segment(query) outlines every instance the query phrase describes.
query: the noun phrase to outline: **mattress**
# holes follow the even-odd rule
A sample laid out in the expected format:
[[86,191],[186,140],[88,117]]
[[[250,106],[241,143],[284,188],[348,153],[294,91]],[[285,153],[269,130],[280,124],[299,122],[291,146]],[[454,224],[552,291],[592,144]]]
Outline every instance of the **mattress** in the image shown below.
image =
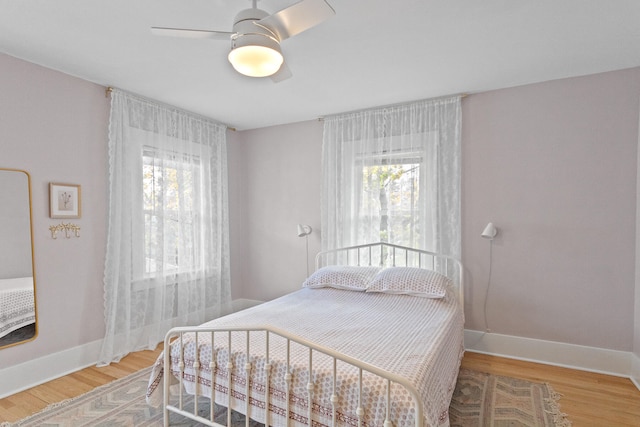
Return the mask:
[[[463,314],[458,300],[451,290],[442,300],[394,294],[359,292],[327,288],[301,290],[261,305],[205,323],[202,327],[226,327],[270,325],[407,379],[418,391],[423,402],[425,425],[434,426],[448,425],[448,408],[455,385],[463,350]],[[216,366],[213,384],[208,364],[211,358],[209,334],[200,333],[198,339],[200,369],[197,376],[193,367],[195,359],[196,345],[185,337],[183,342],[185,370],[183,378],[185,390],[193,395],[197,382],[199,395],[211,396],[211,388],[215,389],[216,402],[243,412],[246,396],[243,392],[247,383],[243,370],[245,361],[245,332],[233,332],[231,358],[235,366],[243,369],[232,372],[232,380],[239,385],[229,400],[226,384],[228,374],[225,369],[230,354],[218,344],[226,344],[214,340]],[[332,363],[328,357],[317,355],[313,361],[314,402],[313,407],[314,425],[331,425]],[[291,401],[293,414],[289,416],[300,425],[308,424],[306,402],[308,350],[292,345],[290,367],[293,377]],[[275,414],[269,421],[272,426],[286,425],[286,395],[283,383],[286,370],[284,340],[270,339],[271,359],[276,361],[271,380],[271,405]],[[257,354],[265,348],[264,335],[257,334],[250,339],[252,376],[249,382],[251,389],[251,418],[264,423],[264,357]],[[357,368],[344,366],[340,371],[338,382],[340,393],[340,425],[357,425],[356,409],[358,396]],[[363,398],[366,425],[382,425],[386,408],[384,401],[386,382],[365,373]],[[396,426],[414,425],[410,395],[397,384],[391,390],[393,398],[392,415]],[[150,380],[146,401],[157,406],[162,400],[163,359],[161,355],[155,365]],[[180,346],[172,345],[172,372],[179,373],[177,365]]]
[[24,277],[26,278],[0,279],[0,338],[18,329],[35,322],[35,307],[34,286],[32,277]]

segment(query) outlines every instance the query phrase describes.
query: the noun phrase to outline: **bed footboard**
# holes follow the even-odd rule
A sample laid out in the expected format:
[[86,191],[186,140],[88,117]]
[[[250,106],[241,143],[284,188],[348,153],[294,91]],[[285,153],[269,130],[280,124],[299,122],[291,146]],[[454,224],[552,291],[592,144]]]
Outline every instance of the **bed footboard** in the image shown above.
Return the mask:
[[[269,426],[312,425],[346,425],[363,426],[366,418],[378,413],[375,424],[387,427],[400,424],[393,417],[399,404],[393,400],[400,394],[412,407],[404,414],[402,425],[423,426],[423,405],[418,391],[406,379],[271,326],[249,328],[220,328],[188,327],[174,328],[166,335],[164,358],[164,424],[168,427],[170,411],[209,426],[231,426],[233,410],[246,416],[244,423],[248,427],[251,419]],[[199,415],[198,396],[210,398],[211,402],[208,416]],[[226,408],[226,423],[222,424],[216,421],[214,401]],[[171,397],[170,388],[174,376],[179,380],[179,393]],[[187,395],[194,401],[187,410],[185,403]],[[414,414],[413,420],[407,423],[406,413]],[[274,397],[280,399],[278,403],[273,402]],[[372,402],[376,407],[366,407]],[[306,409],[306,413],[300,413],[301,408]]]

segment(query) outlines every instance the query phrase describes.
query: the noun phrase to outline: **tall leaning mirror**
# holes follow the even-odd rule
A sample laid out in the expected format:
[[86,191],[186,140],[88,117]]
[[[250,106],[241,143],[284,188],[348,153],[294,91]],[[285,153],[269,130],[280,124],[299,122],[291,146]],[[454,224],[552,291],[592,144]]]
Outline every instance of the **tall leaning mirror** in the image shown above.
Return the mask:
[[33,253],[33,243],[30,175],[26,171],[13,169],[0,168],[0,348],[16,345],[35,339],[37,332],[35,288],[35,269]]

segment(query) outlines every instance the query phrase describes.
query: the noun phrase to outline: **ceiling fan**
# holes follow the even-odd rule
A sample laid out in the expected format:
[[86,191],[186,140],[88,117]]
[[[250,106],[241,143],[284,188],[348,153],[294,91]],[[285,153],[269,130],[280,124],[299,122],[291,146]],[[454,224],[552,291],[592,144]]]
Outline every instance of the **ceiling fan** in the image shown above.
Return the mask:
[[257,8],[257,0],[252,0],[252,8],[240,11],[234,19],[232,31],[221,31],[160,27],[151,27],[152,33],[158,35],[213,39],[218,40],[231,40],[231,49],[228,58],[235,70],[242,74],[253,77],[265,77],[270,76],[273,81],[278,82],[289,78],[292,74],[285,62],[280,47],[280,42],[315,26],[321,23],[335,14],[334,9],[324,0],[302,0],[280,11],[270,15],[263,10]]

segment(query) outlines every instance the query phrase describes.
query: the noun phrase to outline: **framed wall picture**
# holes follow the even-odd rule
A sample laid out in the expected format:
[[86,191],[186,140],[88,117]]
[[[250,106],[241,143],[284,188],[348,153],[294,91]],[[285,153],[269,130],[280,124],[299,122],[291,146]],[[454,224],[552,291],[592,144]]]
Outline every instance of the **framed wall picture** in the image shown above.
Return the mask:
[[49,186],[50,208],[50,218],[81,218],[81,185],[54,183],[50,183]]

